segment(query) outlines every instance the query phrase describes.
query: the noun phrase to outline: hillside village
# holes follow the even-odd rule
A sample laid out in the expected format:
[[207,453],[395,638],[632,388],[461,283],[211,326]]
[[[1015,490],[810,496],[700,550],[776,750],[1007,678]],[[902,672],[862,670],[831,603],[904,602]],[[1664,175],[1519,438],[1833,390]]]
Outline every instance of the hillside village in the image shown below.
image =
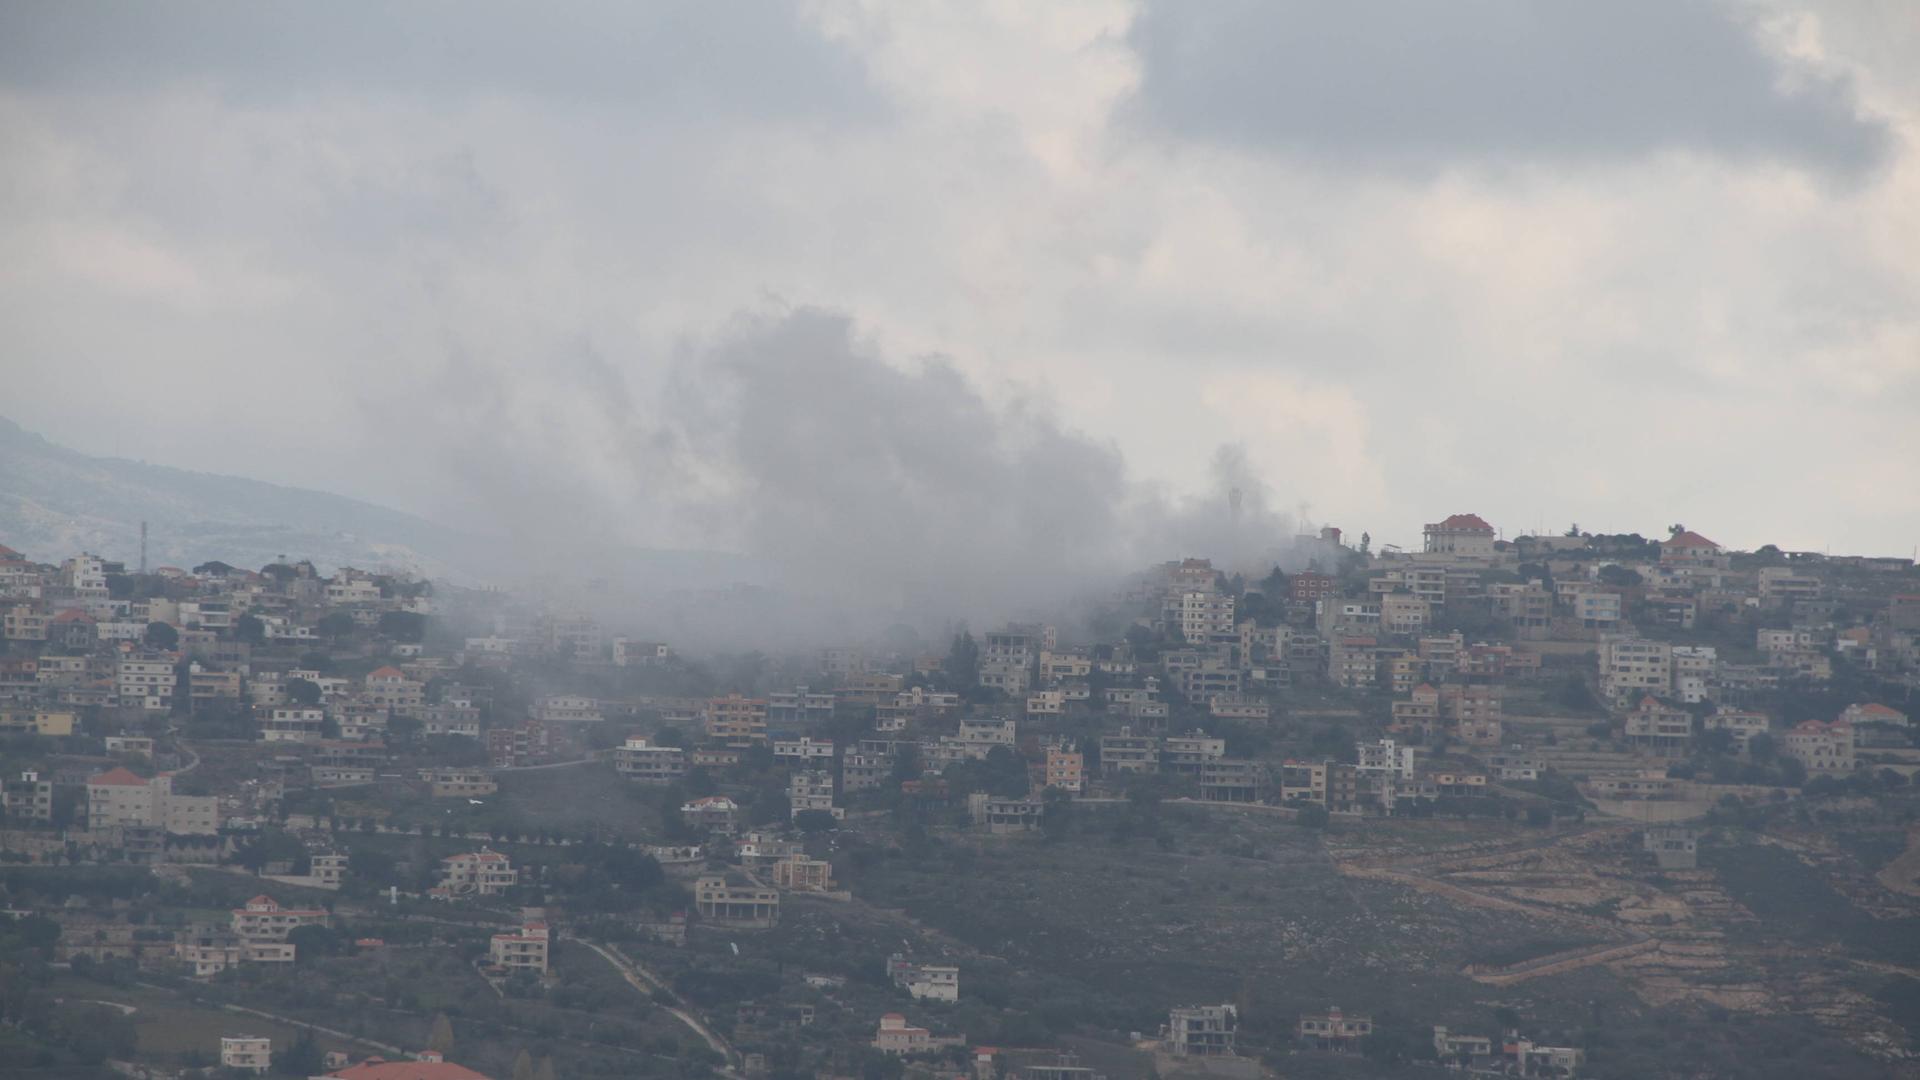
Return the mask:
[[[1920,1043],[1920,847],[1913,774],[1920,769],[1920,575],[1911,559],[1726,548],[1680,524],[1658,538],[1580,532],[1511,538],[1474,513],[1426,524],[1422,551],[1378,550],[1329,526],[1299,543],[1307,564],[1246,576],[1191,557],[1148,568],[1074,617],[854,641],[803,657],[697,656],[529,597],[305,561],[143,568],[80,553],[0,553],[0,898],[7,910],[0,1060],[167,1075],[257,1072],[382,1080],[658,1075],[928,1077],[1385,1076],[1446,1067],[1493,1076],[1904,1075]],[[1677,1024],[1700,1030],[1656,1054],[1647,1033]],[[1333,940],[1364,943],[1361,959],[1326,959]]]

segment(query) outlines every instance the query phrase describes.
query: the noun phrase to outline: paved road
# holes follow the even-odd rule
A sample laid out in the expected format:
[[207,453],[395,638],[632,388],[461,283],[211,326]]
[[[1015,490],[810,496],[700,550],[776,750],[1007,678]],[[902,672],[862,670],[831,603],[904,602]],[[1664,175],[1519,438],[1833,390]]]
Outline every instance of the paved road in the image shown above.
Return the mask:
[[583,939],[573,938],[599,954],[615,967],[631,985],[659,1001],[662,996],[667,1000],[660,1005],[697,1034],[728,1064],[722,1071],[725,1075],[735,1076],[732,1066],[740,1059],[733,1047],[688,1009],[673,990],[664,982],[614,948]]

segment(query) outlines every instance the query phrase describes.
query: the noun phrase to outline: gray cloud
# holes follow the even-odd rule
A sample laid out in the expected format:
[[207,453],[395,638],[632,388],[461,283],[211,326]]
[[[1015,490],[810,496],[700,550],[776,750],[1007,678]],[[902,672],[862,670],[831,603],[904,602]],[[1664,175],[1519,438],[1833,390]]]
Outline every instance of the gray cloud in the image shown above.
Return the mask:
[[690,120],[743,115],[798,120],[813,116],[880,116],[885,110],[858,57],[805,24],[794,3],[770,0],[717,4],[688,0],[635,4],[602,1],[546,5],[480,0],[321,4],[186,0],[167,4],[0,4],[0,84],[35,90],[141,91],[183,81],[208,82],[233,99],[266,105],[323,92],[432,98],[492,93],[584,100],[621,109],[678,113]]
[[1725,3],[1708,0],[1622,0],[1612,3],[1531,3],[1524,0],[1389,0],[1359,4],[1281,3],[1234,0],[1199,4],[1151,0],[1130,33],[1144,70],[1136,106],[1151,123],[1178,134],[1264,148],[1331,162],[1425,169],[1460,161],[1587,160],[1629,158],[1666,150],[1690,150],[1728,157],[1787,160],[1842,174],[1857,174],[1882,160],[1890,137],[1885,123],[1862,115],[1849,80],[1786,64],[1766,53],[1749,24]]

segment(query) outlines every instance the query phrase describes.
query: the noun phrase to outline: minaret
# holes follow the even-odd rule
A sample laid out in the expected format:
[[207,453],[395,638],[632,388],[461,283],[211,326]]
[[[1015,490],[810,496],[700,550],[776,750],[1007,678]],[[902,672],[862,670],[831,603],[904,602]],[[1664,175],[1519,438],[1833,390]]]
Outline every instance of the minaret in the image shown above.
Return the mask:
[[147,543],[148,531],[148,523],[143,519],[140,525],[140,550],[139,571],[144,576],[148,570]]

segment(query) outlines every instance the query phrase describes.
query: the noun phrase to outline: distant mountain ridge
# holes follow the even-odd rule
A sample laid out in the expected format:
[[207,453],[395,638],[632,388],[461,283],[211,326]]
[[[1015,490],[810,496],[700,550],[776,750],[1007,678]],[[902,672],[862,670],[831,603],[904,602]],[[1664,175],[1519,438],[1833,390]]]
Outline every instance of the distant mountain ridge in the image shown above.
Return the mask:
[[139,523],[149,523],[148,564],[188,567],[215,558],[252,569],[280,557],[308,558],[325,568],[349,565],[371,569],[407,569],[437,577],[474,578],[483,572],[482,546],[470,536],[407,513],[329,493],[113,458],[93,457],[64,448],[0,416],[0,541],[36,560],[54,561],[82,550],[133,564],[139,559]]

